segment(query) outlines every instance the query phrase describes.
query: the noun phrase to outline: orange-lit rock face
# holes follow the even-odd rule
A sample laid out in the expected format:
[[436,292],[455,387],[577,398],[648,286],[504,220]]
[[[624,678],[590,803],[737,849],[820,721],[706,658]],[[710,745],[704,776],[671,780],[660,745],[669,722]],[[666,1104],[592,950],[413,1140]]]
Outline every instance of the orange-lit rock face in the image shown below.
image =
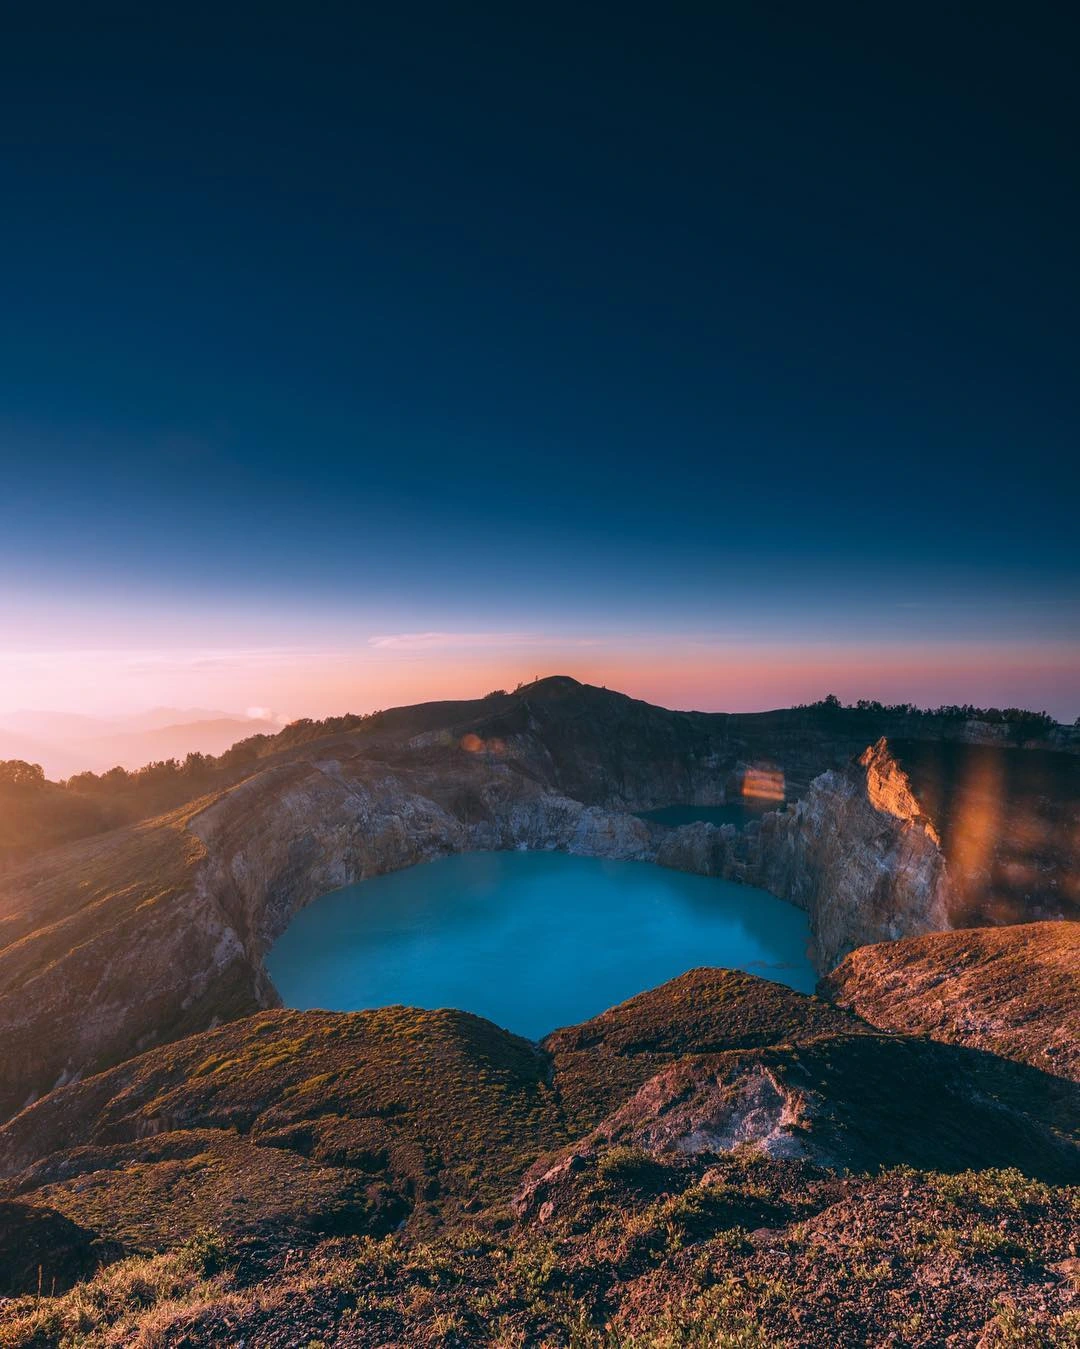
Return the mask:
[[911,789],[909,779],[892,756],[885,740],[881,739],[862,753],[858,762],[866,771],[867,795],[875,809],[900,820],[921,822],[932,841],[940,846],[940,838]]
[[782,802],[785,798],[785,778],[782,770],[757,766],[752,766],[746,770],[742,783],[741,792],[743,797],[754,800]]
[[949,883],[938,837],[884,738],[842,769],[829,770],[815,778],[807,794],[784,810],[767,815],[761,823],[762,862],[755,882],[809,910],[815,963],[825,971],[851,950],[864,944],[945,929],[949,926]]

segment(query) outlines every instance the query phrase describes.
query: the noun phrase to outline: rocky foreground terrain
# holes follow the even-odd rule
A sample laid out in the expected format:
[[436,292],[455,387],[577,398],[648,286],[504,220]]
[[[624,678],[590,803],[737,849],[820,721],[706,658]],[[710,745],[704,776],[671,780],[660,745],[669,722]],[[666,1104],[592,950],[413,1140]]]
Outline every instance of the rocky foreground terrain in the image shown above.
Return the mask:
[[700,969],[535,1046],[469,1014],[393,1008],[358,1014],[268,1011],[160,1048],[49,1095],[0,1129],[0,1240],[8,1302],[0,1302],[0,1345],[473,1345],[534,1346],[1074,1344],[1080,1334],[1080,1090],[1075,1081],[981,1049],[879,1030],[840,1007],[745,974]]
[[[918,721],[926,738],[902,738],[882,715],[832,707],[744,717],[673,713],[561,678],[469,703],[431,704],[269,745],[198,798],[163,813],[38,851],[0,875],[0,1345],[291,1346],[480,1345],[589,1349],[791,1345],[1080,1345],[1080,757],[1068,746],[987,744],[979,727]],[[806,909],[821,984],[815,999],[746,974],[700,969],[535,1045],[465,1012],[389,1008],[352,1015],[282,1010],[262,958],[298,908],[335,886],[458,851],[523,846],[633,859],[752,882]],[[749,800],[764,808],[746,825],[664,827],[637,814],[654,807]]]

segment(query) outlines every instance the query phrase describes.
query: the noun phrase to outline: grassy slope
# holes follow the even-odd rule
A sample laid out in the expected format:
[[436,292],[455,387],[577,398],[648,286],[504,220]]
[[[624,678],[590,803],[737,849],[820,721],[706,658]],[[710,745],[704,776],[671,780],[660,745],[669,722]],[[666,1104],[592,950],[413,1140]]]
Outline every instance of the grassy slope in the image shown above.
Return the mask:
[[[184,827],[197,802],[183,810],[55,850],[0,881],[0,1035],[6,1036],[6,1081],[53,1084],[72,1060],[86,1062],[80,1039],[91,1032],[97,1018],[107,1021],[122,1010],[133,1013],[146,1044],[166,1025],[173,1035],[206,1025],[211,1016],[243,1016],[257,1009],[252,972],[241,958],[232,963],[208,992],[211,1011],[195,995],[176,1020],[175,989],[144,979],[139,948],[171,950],[177,981],[183,982],[185,959],[198,969],[202,944],[215,938],[190,920],[193,871],[205,852],[202,843]],[[49,1008],[48,1036],[30,1034],[20,1020],[26,1007],[37,1007],[39,1032],[42,1008]],[[0,1114],[7,1115],[25,1102],[26,1090],[0,1089]],[[119,944],[125,952],[123,979],[115,959]]]
[[[36,1197],[107,1236],[157,1249],[185,1239],[207,1222],[239,1228],[274,1215],[296,1222],[303,1213],[325,1231],[349,1225],[342,1212],[353,1202],[352,1227],[381,1232],[407,1216],[415,1229],[506,1202],[531,1162],[578,1139],[619,1110],[619,1127],[606,1127],[606,1143],[636,1137],[660,1115],[701,1095],[706,1114],[761,1071],[809,1108],[804,1150],[859,1168],[902,1163],[948,1169],[1014,1163],[1048,1179],[1080,1178],[1080,1153],[1059,1141],[1078,1127],[1080,1096],[1073,1084],[975,1050],[877,1034],[831,1006],[751,976],[701,969],[582,1025],[550,1036],[545,1051],[468,1013],[392,1008],[357,1014],[268,1011],[151,1051],[96,1077],[59,1089],[0,1128],[0,1198]],[[232,1169],[229,1183],[215,1196],[212,1175]],[[287,1183],[293,1186],[291,1202],[268,1198]]]
[[[930,1175],[897,1162],[951,1169],[1015,1158],[1049,1177],[1065,1156],[1052,1140],[1078,1121],[1074,1084],[978,1051],[875,1033],[829,1004],[744,975],[699,970],[547,1040],[545,1053],[471,1015],[394,1008],[359,1014],[267,1012],[150,1052],[99,1077],[58,1090],[0,1130],[5,1168],[40,1157],[1,1194],[56,1208],[83,1226],[142,1250],[59,1298],[0,1303],[0,1346],[257,1344],[269,1349],[306,1345],[498,1345],[585,1349],[867,1344],[888,1325],[905,1345],[1052,1344],[1080,1329],[1070,1284],[1080,1193],[1006,1171]],[[763,1069],[812,1100],[806,1146],[842,1151],[879,1174],[839,1175],[806,1159],[772,1160],[750,1149],[721,1154],[641,1150],[637,1132],[694,1107],[694,1092]],[[552,1150],[577,1159],[512,1215],[509,1205],[529,1161]]]
[[[42,1158],[20,1181],[20,1191],[53,1185],[50,1201],[67,1212],[82,1211],[84,1188],[70,1178],[100,1171],[97,1187],[114,1193],[98,1202],[95,1217],[100,1223],[112,1203],[110,1222],[118,1236],[152,1227],[147,1245],[165,1245],[200,1226],[206,1213],[185,1194],[167,1210],[118,1185],[114,1174],[139,1164],[149,1185],[154,1161],[141,1142],[149,1134],[179,1156],[188,1130],[238,1133],[251,1152],[296,1154],[323,1168],[338,1168],[371,1181],[372,1224],[378,1228],[381,1214],[413,1213],[420,1224],[452,1203],[492,1201],[539,1152],[565,1139],[545,1060],[531,1044],[467,1013],[388,1008],[369,1013],[267,1012],[164,1047],[94,1078],[62,1089],[8,1123],[0,1147],[6,1172]],[[295,1192],[295,1209],[321,1213],[323,1176],[312,1175],[312,1193]],[[253,1209],[231,1215],[244,1222],[259,1209],[259,1186],[252,1186]],[[75,1143],[91,1149],[77,1157],[56,1152]],[[172,1191],[169,1171],[164,1170],[161,1183]]]

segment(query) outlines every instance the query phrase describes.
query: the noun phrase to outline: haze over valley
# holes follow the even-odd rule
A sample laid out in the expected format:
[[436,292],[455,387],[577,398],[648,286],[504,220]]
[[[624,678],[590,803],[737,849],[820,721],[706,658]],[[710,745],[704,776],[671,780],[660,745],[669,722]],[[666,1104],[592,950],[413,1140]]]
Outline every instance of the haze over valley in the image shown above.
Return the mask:
[[260,716],[230,714],[202,709],[156,708],[146,713],[112,718],[23,710],[0,716],[0,758],[39,762],[48,778],[61,779],[86,771],[100,773],[116,766],[134,770],[153,761],[184,758],[190,753],[218,755],[246,736],[261,733],[273,734],[281,727],[275,722]]

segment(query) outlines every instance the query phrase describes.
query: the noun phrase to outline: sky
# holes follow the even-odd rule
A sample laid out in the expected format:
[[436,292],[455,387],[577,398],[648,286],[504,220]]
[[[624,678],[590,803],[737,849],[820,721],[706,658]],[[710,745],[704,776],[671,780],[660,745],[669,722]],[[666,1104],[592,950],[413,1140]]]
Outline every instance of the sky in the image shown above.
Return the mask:
[[27,707],[107,713],[158,706],[267,710],[280,720],[479,693],[557,671],[674,706],[737,710],[839,696],[1031,706],[1071,722],[1080,712],[1080,396],[1080,94],[1071,68],[1080,22],[1067,6],[863,5],[288,6],[29,6],[6,19],[0,73],[0,715]]

